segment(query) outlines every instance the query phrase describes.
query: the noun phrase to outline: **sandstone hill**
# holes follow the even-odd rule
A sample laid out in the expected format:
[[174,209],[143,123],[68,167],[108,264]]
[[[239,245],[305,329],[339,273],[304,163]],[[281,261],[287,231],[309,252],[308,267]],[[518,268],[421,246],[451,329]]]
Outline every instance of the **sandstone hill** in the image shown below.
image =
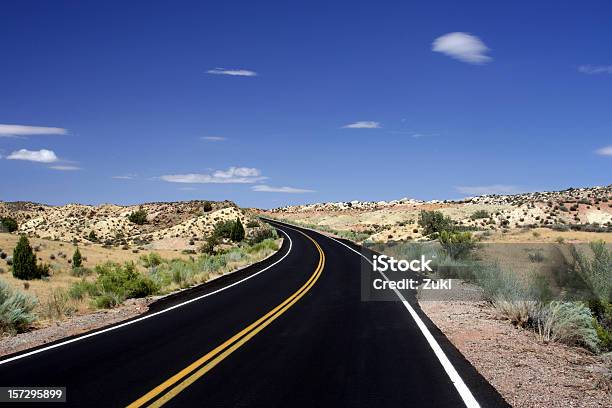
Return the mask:
[[[209,212],[204,210],[204,201],[188,201],[184,202],[167,202],[149,203],[133,206],[123,206],[108,204],[96,206],[76,204],[53,206],[29,202],[0,202],[0,217],[12,217],[18,222],[19,228],[17,232],[40,238],[70,242],[89,242],[92,231],[98,242],[108,245],[147,245],[153,248],[178,248],[185,247],[186,242],[201,239],[212,232],[214,225],[220,221],[240,219],[245,227],[252,216],[249,212],[241,209],[231,201],[211,202],[212,208]],[[141,226],[129,221],[129,215],[141,209],[147,212],[147,222]]]

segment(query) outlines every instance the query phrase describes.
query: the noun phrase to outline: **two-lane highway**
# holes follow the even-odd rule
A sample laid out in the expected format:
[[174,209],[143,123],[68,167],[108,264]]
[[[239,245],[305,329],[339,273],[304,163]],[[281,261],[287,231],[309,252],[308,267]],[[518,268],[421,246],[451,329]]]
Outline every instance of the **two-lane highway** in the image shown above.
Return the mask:
[[[309,406],[417,406],[454,407],[468,405],[505,406],[503,399],[469,364],[418,309],[416,320],[401,302],[362,302],[360,298],[360,256],[344,244],[314,232],[274,223],[286,237],[279,253],[262,263],[160,302],[145,316],[111,328],[0,360],[0,386],[67,386],[67,405],[84,407],[143,406]],[[458,377],[450,376],[446,365],[451,364]],[[468,398],[457,383],[457,378],[465,388],[472,399]],[[441,362],[439,352],[449,360]]]

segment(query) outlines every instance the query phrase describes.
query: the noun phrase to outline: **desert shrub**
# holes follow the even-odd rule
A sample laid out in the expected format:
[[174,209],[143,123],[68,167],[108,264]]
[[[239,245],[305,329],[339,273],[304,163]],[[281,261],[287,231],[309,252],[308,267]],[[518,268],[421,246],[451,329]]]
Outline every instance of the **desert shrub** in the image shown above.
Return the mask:
[[18,229],[18,225],[15,219],[9,217],[5,217],[0,220],[0,224],[6,231],[10,233],[15,231]]
[[94,272],[90,269],[82,266],[74,268],[75,267],[71,268],[70,273],[73,276],[80,277],[87,276],[93,273]]
[[603,303],[608,303],[612,301],[612,251],[607,248],[604,241],[595,241],[590,243],[590,248],[593,253],[593,257],[591,260],[583,253],[572,247],[572,254],[575,260],[575,268],[578,273],[585,281],[595,297],[597,299]]
[[94,230],[91,230],[89,234],[87,239],[92,242],[97,242],[98,240],[98,238]]
[[556,231],[561,231],[561,232],[570,230],[570,227],[564,224],[553,224],[550,228]]
[[471,233],[469,232],[450,232],[444,230],[440,232],[439,241],[444,252],[453,259],[465,258],[476,246],[476,242]]
[[4,281],[0,279],[0,333],[12,333],[25,331],[35,320],[35,315],[32,313],[37,302],[35,298],[13,289]]
[[142,225],[146,223],[147,221],[147,211],[141,208],[138,208],[140,209],[129,214],[128,218],[130,222],[131,222],[138,225]]
[[28,238],[24,235],[22,235],[19,240],[13,252],[13,276],[19,279],[24,279],[26,280],[40,278],[44,269],[39,268],[36,263],[36,257],[29,243]]
[[78,268],[82,266],[82,256],[78,248],[78,246],[75,250],[75,251],[72,258],[72,267],[74,268]]
[[602,352],[607,352],[612,351],[612,330],[608,329],[601,324],[599,322],[595,317],[592,322],[596,332],[599,342],[599,347]]
[[240,242],[244,240],[245,236],[245,231],[243,226],[239,218],[237,218],[232,227],[230,235],[230,239],[235,242]]
[[581,303],[577,302],[567,302],[553,301],[539,308],[535,319],[538,332],[542,339],[546,341],[555,341],[570,345],[577,345],[585,347],[595,352],[599,352],[599,340],[596,329],[593,325],[592,316],[588,307]]
[[213,232],[213,235],[218,238],[225,238],[229,239],[231,236],[232,231],[234,226],[234,222],[230,220],[224,220],[226,221],[221,221],[215,224]]
[[438,211],[421,211],[419,215],[418,225],[423,228],[423,235],[429,235],[443,231],[452,231],[453,229],[454,223],[449,217],[445,217],[442,212]]
[[92,287],[88,287],[88,292],[94,299],[94,304],[98,307],[113,307],[119,304],[128,298],[134,298],[143,297],[157,293],[160,287],[154,282],[138,273],[135,266],[132,262],[128,262],[123,265],[110,262],[101,265],[97,265],[95,269],[98,275],[97,279]]
[[95,283],[86,281],[87,280],[83,279],[82,280],[73,284],[68,290],[68,295],[71,299],[78,300],[82,300],[86,295],[91,296],[95,296],[97,292],[95,285]]
[[202,253],[212,255],[215,253],[215,247],[218,243],[218,241],[217,237],[213,234],[206,239],[204,243],[200,246],[199,251]]
[[249,240],[249,244],[253,245],[263,241],[267,239],[275,239],[278,237],[276,232],[273,228],[267,227],[262,227],[254,231]]
[[473,220],[489,218],[490,217],[489,213],[485,210],[479,210],[475,212],[469,217]]
[[140,260],[142,264],[145,268],[149,268],[153,269],[160,265],[163,261],[162,257],[157,253],[155,252],[151,252],[145,255],[141,255]]
[[205,212],[209,212],[213,210],[212,205],[209,201],[205,201],[203,204],[203,211]]
[[63,318],[63,317],[72,315],[76,311],[75,307],[70,304],[70,295],[65,290],[59,289],[53,289],[43,306],[43,314],[46,318],[54,320]]
[[260,226],[260,224],[255,220],[251,220],[247,222],[246,227],[249,228],[256,228]]
[[536,263],[540,263],[544,261],[545,259],[544,255],[543,255],[541,250],[535,250],[537,251],[530,252],[528,255],[530,262]]

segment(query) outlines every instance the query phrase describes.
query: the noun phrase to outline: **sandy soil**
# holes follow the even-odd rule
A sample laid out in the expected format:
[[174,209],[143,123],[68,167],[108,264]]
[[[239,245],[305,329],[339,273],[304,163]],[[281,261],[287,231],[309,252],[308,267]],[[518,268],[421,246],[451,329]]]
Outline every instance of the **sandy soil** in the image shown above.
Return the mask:
[[518,329],[504,321],[496,320],[489,307],[483,302],[471,302],[449,301],[445,302],[421,301],[422,309],[471,363],[503,396],[513,407],[610,407],[612,399],[612,355],[596,356],[582,349],[569,347],[555,343],[545,344],[539,341],[534,333],[524,329]]

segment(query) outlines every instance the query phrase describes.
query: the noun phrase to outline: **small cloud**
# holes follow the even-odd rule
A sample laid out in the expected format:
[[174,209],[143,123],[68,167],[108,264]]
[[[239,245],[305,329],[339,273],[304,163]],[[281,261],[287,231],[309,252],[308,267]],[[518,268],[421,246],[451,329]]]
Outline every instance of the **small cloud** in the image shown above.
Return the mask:
[[250,70],[242,69],[232,69],[217,68],[206,71],[209,74],[219,75],[240,76],[253,77],[259,75],[255,72]]
[[578,71],[582,73],[589,74],[612,74],[612,65],[605,66],[601,66],[583,65],[578,67]]
[[126,175],[122,175],[112,176],[112,179],[121,180],[132,180],[136,178],[138,176],[135,174],[124,174]]
[[199,138],[202,140],[215,142],[228,140],[224,137],[214,136],[207,136]]
[[184,191],[195,191],[198,190],[194,187],[180,187],[179,190]]
[[313,190],[296,188],[284,186],[282,187],[274,187],[266,185],[256,185],[251,188],[253,191],[260,192],[286,193],[309,193],[316,192]]
[[342,126],[342,128],[361,129],[376,129],[381,127],[380,123],[375,121],[360,121]]
[[167,182],[178,183],[207,184],[244,184],[255,183],[268,178],[261,175],[261,171],[255,168],[239,167],[231,167],[227,170],[218,170],[211,173],[196,173],[169,175],[163,175],[159,178]]
[[517,186],[509,185],[504,185],[496,184],[498,185],[476,186],[459,186],[455,187],[457,191],[463,194],[473,195],[477,196],[480,195],[503,194],[515,194],[520,192]]
[[486,55],[489,49],[479,38],[470,34],[462,32],[452,32],[439,37],[432,43],[432,51],[441,53],[464,62],[472,64],[483,64],[491,61],[493,59]]
[[50,169],[52,169],[60,171],[74,171],[81,170],[81,168],[77,166],[71,165],[57,165],[53,166],[49,166]]
[[597,150],[596,151],[597,154],[605,156],[612,156],[612,145],[604,147],[603,147]]
[[67,130],[62,128],[54,127],[27,126],[23,125],[18,125],[0,124],[0,137],[17,137],[33,135],[63,135],[67,134]]
[[43,149],[36,151],[32,151],[26,149],[22,149],[12,152],[6,159],[13,160],[22,160],[43,163],[51,163],[56,162],[59,160],[55,153],[51,150]]

